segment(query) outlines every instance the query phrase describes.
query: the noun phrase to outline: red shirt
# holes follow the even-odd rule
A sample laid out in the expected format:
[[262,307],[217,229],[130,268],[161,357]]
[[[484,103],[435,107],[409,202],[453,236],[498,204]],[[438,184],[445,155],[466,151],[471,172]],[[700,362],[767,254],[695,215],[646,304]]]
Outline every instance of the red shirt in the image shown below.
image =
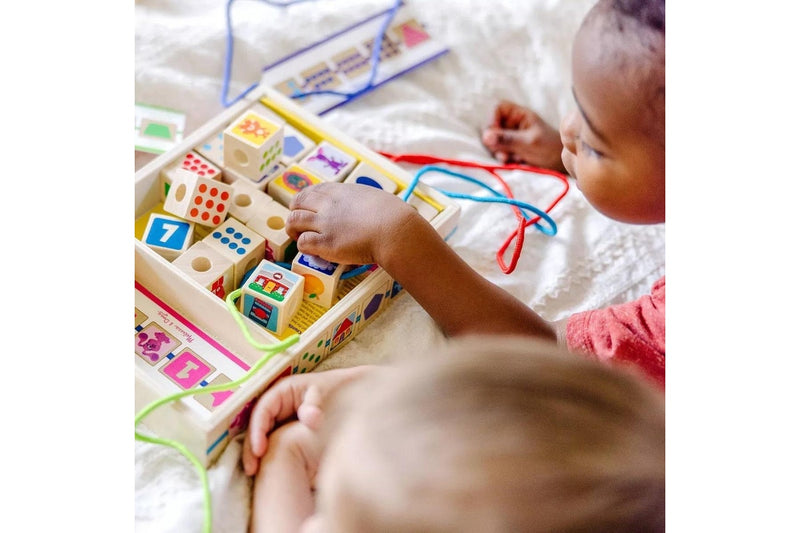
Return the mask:
[[634,301],[601,309],[577,313],[568,319],[566,329],[566,346],[571,350],[595,355],[600,359],[634,364],[655,380],[663,389],[665,382],[665,276],[654,283],[651,293]]

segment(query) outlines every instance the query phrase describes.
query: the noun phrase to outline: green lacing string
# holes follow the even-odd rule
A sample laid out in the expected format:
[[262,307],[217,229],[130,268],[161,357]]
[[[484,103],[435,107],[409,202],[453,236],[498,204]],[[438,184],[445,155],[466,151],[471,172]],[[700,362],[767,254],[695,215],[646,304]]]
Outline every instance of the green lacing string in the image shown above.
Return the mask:
[[[275,344],[259,344],[251,335],[245,323],[234,302],[241,294],[242,289],[236,289],[227,296],[225,302],[228,309],[240,328],[248,342],[257,349],[267,352],[245,375],[238,379],[230,382],[211,386],[199,387],[175,393],[152,402],[140,411],[135,417],[135,429],[146,416],[159,407],[184,397],[200,393],[209,393],[229,390],[239,386],[256,374],[272,357],[282,352],[300,339],[299,334],[295,334],[282,341]],[[210,533],[212,521],[211,496],[206,469],[198,459],[181,443],[173,440],[147,436],[135,431],[135,440],[168,446],[180,452],[192,463],[200,476],[203,487],[204,515],[204,533]]]

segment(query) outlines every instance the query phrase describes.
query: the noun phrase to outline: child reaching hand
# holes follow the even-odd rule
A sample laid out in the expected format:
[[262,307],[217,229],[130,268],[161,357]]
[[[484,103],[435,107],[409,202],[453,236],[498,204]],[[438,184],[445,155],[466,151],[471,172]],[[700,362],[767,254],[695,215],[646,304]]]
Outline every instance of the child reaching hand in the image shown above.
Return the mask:
[[[422,305],[448,336],[494,331],[501,334],[533,336],[558,341],[572,351],[581,351],[601,359],[633,363],[663,387],[665,356],[665,279],[655,283],[652,293],[633,302],[577,314],[559,323],[548,323],[520,301],[473,271],[414,209],[393,195],[362,185],[325,183],[302,190],[295,198],[287,227],[301,251],[336,262],[354,264],[378,263]],[[573,93],[578,109],[561,122],[562,162],[592,205],[608,216],[629,223],[664,223],[664,0],[600,0],[587,15],[576,37],[573,52]],[[280,381],[261,397],[253,410],[241,460],[247,475],[254,475],[271,445],[276,422],[295,415],[305,427],[314,427],[320,420],[324,399],[343,385],[374,371],[374,367],[357,367],[294,376]],[[462,287],[442,297],[442,287]]]
[[[292,202],[286,228],[301,252],[344,264],[378,263],[427,311],[448,337],[487,331],[556,339],[573,351],[638,365],[663,387],[665,360],[665,278],[656,281],[651,294],[626,304],[580,313],[557,323],[547,322],[519,300],[479,275],[451,249],[426,220],[400,198],[363,185],[325,183],[303,189]],[[561,162],[591,205],[608,217],[625,223],[652,224],[665,222],[665,28],[663,0],[600,0],[588,13],[575,37],[572,58],[573,95],[577,109],[561,121]],[[526,128],[528,147],[514,145],[502,156],[547,165],[559,146],[538,116],[514,117],[520,110],[503,102],[497,110],[499,126]],[[444,298],[441,287],[460,287]]]
[[552,342],[487,336],[454,340],[443,353],[432,353],[367,373],[328,399],[321,431],[297,421],[284,424],[272,434],[270,447],[255,478],[250,531],[281,533],[303,531],[359,533],[397,531],[453,532],[572,531],[656,532],[664,530],[665,467],[663,394],[639,376],[565,353]]

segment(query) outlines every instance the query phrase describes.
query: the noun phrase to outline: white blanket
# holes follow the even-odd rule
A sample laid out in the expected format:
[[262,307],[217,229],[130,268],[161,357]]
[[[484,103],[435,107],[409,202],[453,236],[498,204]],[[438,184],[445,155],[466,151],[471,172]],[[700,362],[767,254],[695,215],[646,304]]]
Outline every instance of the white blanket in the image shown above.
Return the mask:
[[[450,53],[328,114],[324,119],[375,150],[418,152],[485,162],[492,161],[479,139],[479,130],[486,125],[496,102],[503,97],[531,106],[555,126],[571,106],[569,61],[572,37],[593,0],[409,0],[409,5],[430,33],[450,47]],[[580,311],[629,300],[649,291],[650,285],[665,272],[664,226],[634,226],[616,223],[595,212],[575,187],[551,214],[558,225],[558,234],[551,238],[529,228],[518,267],[510,276],[502,273],[494,258],[497,249],[516,223],[509,207],[460,201],[462,212],[458,230],[448,242],[472,267],[552,321]],[[136,101],[185,111],[188,134],[222,111],[220,99],[225,48],[225,1],[171,2],[140,0],[136,1]],[[240,1],[233,4],[233,25],[236,37],[230,97],[260,79],[261,67],[390,5],[392,0],[316,0],[281,9],[260,2]],[[136,530],[149,532],[200,531],[203,519],[201,485],[192,466],[174,450],[136,442]],[[439,330],[410,296],[403,294],[350,343],[319,366],[320,370],[376,361],[444,341]],[[235,440],[209,472],[213,498],[214,532],[246,532],[252,483],[238,465],[242,442]],[[544,209],[560,189],[557,180],[513,171],[505,175],[516,197]],[[436,187],[479,194],[479,188],[431,173],[422,180]],[[150,154],[136,153],[137,169],[153,158]],[[494,186],[489,175],[469,172]]]

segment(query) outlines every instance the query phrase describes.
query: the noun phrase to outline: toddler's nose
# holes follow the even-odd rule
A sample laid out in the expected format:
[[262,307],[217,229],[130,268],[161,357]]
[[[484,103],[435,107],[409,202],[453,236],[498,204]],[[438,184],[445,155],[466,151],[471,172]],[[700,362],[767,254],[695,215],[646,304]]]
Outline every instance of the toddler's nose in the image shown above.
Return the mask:
[[571,153],[577,154],[576,143],[579,121],[579,114],[577,110],[573,110],[563,118],[560,124],[560,131],[561,141],[564,147]]

